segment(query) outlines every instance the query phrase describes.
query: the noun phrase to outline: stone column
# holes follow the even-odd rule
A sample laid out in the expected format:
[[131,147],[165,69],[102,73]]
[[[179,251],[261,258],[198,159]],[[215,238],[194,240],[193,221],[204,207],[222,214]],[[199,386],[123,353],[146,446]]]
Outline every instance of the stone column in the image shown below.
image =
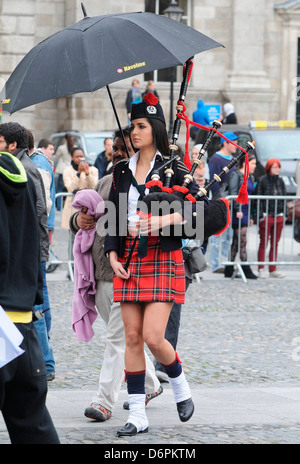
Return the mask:
[[[3,0],[0,3],[0,81],[1,90],[7,79],[26,53],[35,45],[36,20],[35,16],[36,10],[36,0],[26,0],[26,6],[24,9],[24,1],[20,0],[11,1],[9,0]],[[32,106],[20,116],[20,112],[15,113],[11,116],[5,111],[3,111],[2,118],[2,122],[15,121],[19,122],[28,128],[33,127],[34,121],[34,114]],[[9,98],[8,94],[5,98]]]
[[233,0],[232,12],[233,16],[231,65],[227,75],[223,97],[234,104],[239,123],[249,123],[250,120],[269,119],[278,119],[279,114],[278,99],[278,90],[272,86],[272,82],[266,71],[265,62],[265,25],[272,10],[269,3],[265,0],[254,0],[250,2],[246,0]]
[[235,89],[262,89],[260,90],[270,89],[270,83],[264,68],[264,54],[265,4],[265,0],[253,0],[250,2],[247,0],[233,0],[233,9],[232,48],[231,69],[228,73],[226,86],[228,90]]
[[281,118],[284,119],[296,120],[296,104],[297,100],[300,96],[299,87],[300,89],[300,76],[297,76],[298,39],[300,38],[300,2],[297,3],[299,4],[289,8],[279,5],[275,9],[282,21],[282,33],[281,42],[282,46],[281,53],[281,78],[280,101],[280,110]]

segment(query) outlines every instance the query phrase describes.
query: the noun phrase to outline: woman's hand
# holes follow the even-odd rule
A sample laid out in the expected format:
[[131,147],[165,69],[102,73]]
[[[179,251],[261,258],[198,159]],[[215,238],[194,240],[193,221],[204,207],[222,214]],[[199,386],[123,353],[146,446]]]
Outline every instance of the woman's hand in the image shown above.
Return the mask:
[[162,216],[149,216],[151,217],[144,219],[139,220],[136,225],[137,229],[139,229],[141,234],[144,235],[153,235],[153,233],[158,231],[162,226]]
[[173,213],[162,216],[153,216],[151,215],[147,218],[138,220],[136,227],[140,230],[141,235],[156,235],[159,230],[165,227],[176,224],[180,224],[183,220],[181,213]]
[[78,171],[80,174],[85,171],[85,163],[81,162],[78,164]]
[[243,217],[243,212],[239,211],[241,212],[238,212],[237,211],[236,216],[238,219],[242,219]]
[[84,171],[87,176],[90,174],[90,168],[89,164],[85,162],[84,165]]
[[130,276],[130,272],[128,271],[126,272],[122,265],[118,260],[117,254],[115,251],[111,251],[109,255],[110,263],[111,266],[117,278],[118,277],[127,280]]

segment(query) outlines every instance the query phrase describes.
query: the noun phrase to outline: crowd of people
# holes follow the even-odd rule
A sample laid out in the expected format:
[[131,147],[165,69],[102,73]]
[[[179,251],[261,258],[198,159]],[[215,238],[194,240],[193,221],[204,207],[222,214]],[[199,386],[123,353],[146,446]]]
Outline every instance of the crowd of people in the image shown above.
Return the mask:
[[[212,272],[222,274],[226,277],[239,276],[234,270],[234,262],[239,251],[239,260],[245,277],[249,279],[264,278],[268,277],[265,267],[265,262],[269,259],[269,276],[275,278],[281,278],[285,277],[283,273],[278,271],[276,266],[278,247],[285,221],[286,208],[283,200],[279,201],[274,200],[266,201],[259,199],[258,203],[254,201],[250,202],[250,206],[246,205],[240,206],[233,201],[231,219],[232,227],[220,235],[211,237],[209,243],[209,258]],[[249,195],[269,195],[273,196],[286,195],[285,183],[280,176],[281,162],[276,158],[270,158],[266,163],[264,175],[257,178],[253,175],[256,170],[257,160],[253,153],[249,157],[247,191]],[[202,179],[201,187],[208,181],[213,179],[233,157],[238,149],[228,141],[238,141],[239,136],[231,131],[223,133],[227,140],[221,137],[219,149],[207,159],[207,155],[202,158],[202,172],[197,168],[195,175]],[[236,167],[222,177],[221,181],[214,184],[211,189],[211,198],[219,198],[223,196],[237,196],[243,182],[245,170],[245,157]],[[258,275],[254,274],[250,266],[242,263],[247,261],[247,228],[252,226],[255,220],[258,221],[259,236],[259,248],[257,253],[258,269]],[[207,109],[203,100],[199,99],[197,103],[197,108],[193,113],[193,122],[208,127],[211,123]],[[238,123],[233,103],[228,102],[223,105],[223,113],[218,116],[223,125],[234,125]],[[205,141],[208,132],[194,125],[190,131],[192,140]],[[300,162],[298,162],[295,174],[295,179],[298,186],[297,194],[299,196]],[[197,143],[192,150],[192,158],[198,154],[202,144]],[[222,265],[228,261],[233,263],[229,265]],[[267,251],[268,243],[270,246],[267,258]],[[259,216],[258,218],[256,209],[258,209]]]
[[[249,279],[264,278],[268,277],[265,267],[268,243],[270,245],[268,256],[269,263],[269,276],[275,278],[285,278],[284,274],[278,271],[276,265],[279,243],[284,225],[285,204],[284,200],[263,200],[260,196],[286,196],[286,190],[285,184],[280,174],[281,164],[278,158],[269,158],[265,167],[265,174],[258,178],[254,177],[257,159],[253,153],[248,156],[248,169],[247,192],[249,196],[255,195],[260,199],[241,206],[233,200],[232,205],[232,227],[227,229],[223,234],[211,237],[210,242],[210,260],[212,272],[224,274],[225,277],[232,277],[234,273],[234,262],[239,251],[239,258],[245,277]],[[216,183],[211,190],[214,199],[222,196],[237,196],[243,182],[245,171],[245,157],[239,161],[237,166],[223,176],[220,182]],[[224,132],[224,138],[220,139],[221,144],[220,148],[209,160],[210,179],[213,179],[215,174],[219,174],[224,166],[231,160],[237,149],[227,140],[238,141],[239,137],[233,132]],[[242,263],[247,262],[247,228],[254,224],[254,220],[258,222],[259,238],[259,246],[257,255],[258,267],[258,275],[254,274],[250,266]],[[223,266],[222,262],[232,261],[232,264]]]
[[[55,225],[56,210],[61,211],[62,227],[72,231],[74,246],[74,264],[77,270],[74,287],[73,328],[79,338],[88,341],[92,336],[92,322],[99,314],[107,326],[107,341],[97,390],[84,412],[85,416],[100,422],[110,419],[119,395],[125,367],[128,398],[123,407],[129,411],[127,423],[117,431],[117,436],[131,436],[148,431],[146,405],[163,392],[162,382],[170,382],[180,421],[187,422],[195,412],[192,396],[177,350],[180,316],[186,293],[194,277],[183,252],[189,240],[183,233],[184,222],[195,223],[200,202],[204,224],[211,213],[209,202],[221,202],[224,214],[224,197],[238,194],[245,175],[245,158],[229,173],[213,186],[207,198],[195,203],[177,195],[181,207],[161,216],[142,215],[139,204],[150,195],[150,174],[165,162],[165,154],[169,152],[169,143],[164,114],[153,81],[149,81],[145,92],[141,92],[138,79],[134,79],[126,100],[126,108],[129,126],[104,140],[104,150],[97,156],[94,167],[87,164],[82,147],[74,145],[72,135],[66,134],[64,143],[55,150],[52,141],[42,138],[36,146],[32,132],[15,122],[0,124],[0,219],[0,270],[5,269],[7,276],[1,274],[0,305],[24,337],[22,345],[26,353],[0,369],[0,406],[12,443],[60,443],[46,405],[47,382],[55,380],[55,361],[50,340],[51,314],[46,275],[46,266]],[[232,227],[227,227],[220,236],[210,231],[196,248],[202,250],[202,256],[210,250],[211,271],[231,278],[234,274],[234,264],[238,251],[240,263],[247,262],[247,228],[254,223],[254,202],[240,206],[233,201],[231,215]],[[265,279],[266,247],[270,241],[269,262],[269,275],[278,279],[285,276],[276,269],[277,250],[284,223],[284,201],[260,201],[258,224],[260,239],[258,254],[258,276]],[[205,152],[195,171],[190,192],[195,193],[206,185],[232,158],[237,150],[233,143],[240,138],[233,132],[225,132],[221,138],[219,150],[210,157]],[[255,179],[256,157],[250,153],[247,195],[286,195],[285,186],[280,174],[280,161],[275,158],[268,159],[263,177]],[[171,185],[181,185],[188,170],[182,160],[174,160]],[[209,125],[203,102],[199,100],[194,120],[204,125]],[[117,213],[114,217],[115,234],[111,232],[107,224],[108,203],[114,203]],[[224,104],[224,124],[237,123],[232,104]],[[246,278],[257,279],[249,265],[242,265]],[[197,144],[192,147],[191,161],[199,156],[202,144]],[[121,195],[126,195],[128,208],[124,211],[119,207]],[[164,230],[172,230],[181,226],[181,235],[164,235]],[[65,200],[56,200],[56,193],[69,192]],[[145,342],[154,357],[154,364],[144,349]],[[29,358],[34,359],[35,375],[31,375]],[[223,267],[220,261],[229,261],[233,264]],[[84,269],[84,284],[81,277],[79,269]],[[82,243],[88,254],[82,255]],[[87,293],[92,305],[87,307]],[[24,246],[26,235],[31,237]],[[15,216],[20,219],[16,228]],[[127,268],[128,255],[132,258]],[[22,400],[25,390],[27,401]],[[11,384],[15,393],[11,395]]]

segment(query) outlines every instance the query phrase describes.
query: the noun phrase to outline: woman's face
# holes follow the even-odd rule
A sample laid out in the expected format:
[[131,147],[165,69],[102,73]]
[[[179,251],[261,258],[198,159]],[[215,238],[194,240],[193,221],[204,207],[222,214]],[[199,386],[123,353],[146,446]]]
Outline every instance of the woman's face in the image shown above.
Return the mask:
[[84,158],[84,152],[80,149],[76,150],[75,150],[72,156],[72,160],[73,160],[75,164],[79,165],[82,158]]
[[253,174],[256,168],[256,159],[253,159],[249,161],[249,173],[252,174]]
[[141,119],[136,119],[131,122],[131,137],[133,145],[137,149],[153,148],[153,140],[152,127],[146,118],[139,118]]
[[270,171],[270,175],[279,175],[280,169],[279,165],[276,163],[274,163],[271,168]]

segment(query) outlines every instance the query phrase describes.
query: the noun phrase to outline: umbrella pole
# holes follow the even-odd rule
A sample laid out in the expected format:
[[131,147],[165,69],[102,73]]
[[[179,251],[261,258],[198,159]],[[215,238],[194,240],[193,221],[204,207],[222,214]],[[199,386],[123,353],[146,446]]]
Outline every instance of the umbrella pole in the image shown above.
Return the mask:
[[120,122],[115,106],[110,90],[109,86],[108,85],[106,86],[111,103],[115,116],[118,126],[119,129],[121,133],[124,145],[128,158],[130,158],[127,146],[122,128]]

